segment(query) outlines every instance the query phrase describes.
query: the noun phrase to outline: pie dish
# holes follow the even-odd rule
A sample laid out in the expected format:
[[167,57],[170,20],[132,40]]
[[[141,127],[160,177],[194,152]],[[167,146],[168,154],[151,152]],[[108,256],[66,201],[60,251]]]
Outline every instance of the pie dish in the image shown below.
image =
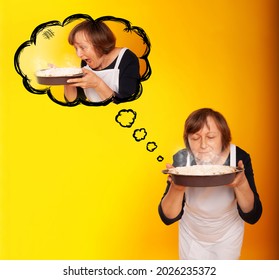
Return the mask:
[[53,68],[43,69],[36,72],[36,76],[38,84],[49,85],[64,85],[69,84],[67,81],[72,78],[78,78],[83,76],[83,73],[81,68],[55,68],[57,67]]
[[235,168],[237,167],[218,165],[192,165],[194,166],[175,167],[161,171],[165,174],[169,174],[172,178],[175,184],[184,186],[195,187],[210,187],[226,185],[232,183],[238,173],[243,171],[243,169]]

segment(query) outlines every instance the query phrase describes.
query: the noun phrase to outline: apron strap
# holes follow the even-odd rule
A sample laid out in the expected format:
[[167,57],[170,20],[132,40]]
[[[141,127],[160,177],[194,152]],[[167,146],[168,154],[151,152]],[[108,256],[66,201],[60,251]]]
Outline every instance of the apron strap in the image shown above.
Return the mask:
[[128,48],[122,48],[120,51],[116,62],[115,65],[114,69],[118,69],[119,67],[119,65],[124,54],[127,49]]
[[236,146],[234,144],[230,144],[230,166],[232,166],[236,167]]
[[189,152],[190,151],[187,151],[187,155],[186,166],[191,166],[191,156]]

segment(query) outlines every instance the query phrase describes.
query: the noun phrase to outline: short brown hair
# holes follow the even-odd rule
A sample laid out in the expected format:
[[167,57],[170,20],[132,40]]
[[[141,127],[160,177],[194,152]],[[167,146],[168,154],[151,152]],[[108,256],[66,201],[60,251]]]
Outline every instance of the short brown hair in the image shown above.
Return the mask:
[[230,143],[231,141],[231,132],[226,120],[222,114],[210,108],[201,108],[191,113],[188,117],[185,122],[184,128],[184,132],[183,139],[184,137],[184,142],[187,148],[190,149],[188,138],[189,134],[193,134],[197,132],[201,129],[202,129],[204,125],[208,125],[207,123],[207,119],[208,117],[212,117],[215,122],[217,127],[221,133],[222,143],[222,150],[226,149]]
[[88,20],[86,20],[76,25],[71,31],[68,37],[68,41],[70,45],[74,45],[75,39],[75,35],[79,32],[84,32],[84,33],[87,38],[92,44],[99,55],[107,54],[112,51],[115,47],[116,39],[113,33],[110,29],[104,22],[100,21]]

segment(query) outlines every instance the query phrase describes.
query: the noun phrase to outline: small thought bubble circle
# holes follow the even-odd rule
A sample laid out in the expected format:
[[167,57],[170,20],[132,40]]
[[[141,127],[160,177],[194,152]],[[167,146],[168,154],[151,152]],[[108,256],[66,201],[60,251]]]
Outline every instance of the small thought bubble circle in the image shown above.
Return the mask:
[[140,141],[144,140],[146,138],[147,134],[146,130],[144,129],[146,128],[142,128],[140,129],[136,129],[133,134],[134,139],[139,142]]

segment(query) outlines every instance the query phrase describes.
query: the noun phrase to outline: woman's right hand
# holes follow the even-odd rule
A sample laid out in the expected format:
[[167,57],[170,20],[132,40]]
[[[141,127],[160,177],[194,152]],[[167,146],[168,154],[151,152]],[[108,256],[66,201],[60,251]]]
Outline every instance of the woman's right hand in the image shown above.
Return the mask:
[[69,79],[67,82],[69,83],[71,87],[80,87],[84,89],[91,88],[92,88],[98,93],[99,97],[103,100],[110,98],[113,96],[114,92],[105,82],[105,81],[93,72],[87,69],[83,68],[82,70],[84,75],[80,78]]
[[[170,186],[177,191],[179,191],[184,192],[186,187],[184,186],[179,185],[175,184],[171,175],[169,175],[168,178],[168,183],[169,181],[171,185]],[[173,168],[173,166],[172,165],[167,163],[166,166],[167,169]]]
[[82,77],[78,78],[72,78],[67,81],[72,87],[80,87],[84,89],[91,88],[97,88],[102,81],[102,79],[93,72],[87,69],[83,68],[82,69],[84,75]]

